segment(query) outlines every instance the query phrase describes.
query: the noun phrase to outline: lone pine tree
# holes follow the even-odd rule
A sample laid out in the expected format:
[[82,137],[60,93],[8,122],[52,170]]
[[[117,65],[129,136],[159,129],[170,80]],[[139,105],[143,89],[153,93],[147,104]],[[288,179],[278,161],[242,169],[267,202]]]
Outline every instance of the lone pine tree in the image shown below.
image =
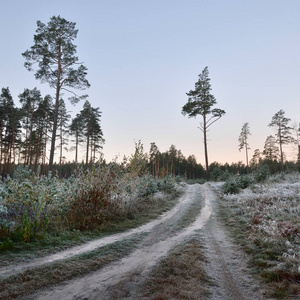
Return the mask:
[[197,117],[198,115],[202,116],[202,122],[200,122],[200,129],[203,133],[204,148],[207,179],[208,181],[210,177],[208,159],[207,136],[208,128],[225,114],[224,110],[212,107],[217,103],[215,98],[211,93],[211,88],[208,67],[205,67],[202,72],[202,73],[198,75],[198,80],[195,84],[195,89],[190,91],[186,93],[188,97],[188,101],[182,108],[182,115],[188,115],[188,117]]

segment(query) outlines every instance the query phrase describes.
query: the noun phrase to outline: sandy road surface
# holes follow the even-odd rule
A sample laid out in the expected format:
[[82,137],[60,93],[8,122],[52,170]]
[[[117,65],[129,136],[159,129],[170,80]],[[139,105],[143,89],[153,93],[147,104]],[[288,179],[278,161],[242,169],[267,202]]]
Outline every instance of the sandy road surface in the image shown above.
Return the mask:
[[[189,186],[177,205],[158,219],[136,229],[88,243],[84,245],[20,266],[15,266],[11,269],[0,269],[0,275],[5,276],[44,264],[74,256],[123,239],[131,235],[145,232],[149,232],[138,249],[128,256],[84,277],[75,279],[32,295],[25,299],[74,299],[78,300],[89,299],[99,299],[104,300],[109,299],[138,299],[135,295],[136,287],[146,279],[153,266],[166,256],[174,246],[184,242],[193,236],[199,238],[204,245],[204,253],[208,260],[206,266],[207,272],[214,284],[210,286],[211,294],[210,300],[257,300],[264,299],[258,286],[248,273],[246,259],[243,254],[230,240],[223,227],[215,216],[217,205],[216,197],[209,184]],[[202,201],[203,205],[194,223],[183,229],[177,226],[187,210],[196,201]]]
[[208,275],[213,279],[214,285],[211,289],[212,296],[208,299],[217,300],[264,300],[263,292],[257,281],[251,275],[247,265],[247,256],[232,240],[224,227],[217,217],[218,206],[217,203],[217,199],[210,190],[210,204],[212,208],[212,213],[209,220],[201,232],[202,240],[204,247],[204,254],[206,257],[208,262],[205,269]]

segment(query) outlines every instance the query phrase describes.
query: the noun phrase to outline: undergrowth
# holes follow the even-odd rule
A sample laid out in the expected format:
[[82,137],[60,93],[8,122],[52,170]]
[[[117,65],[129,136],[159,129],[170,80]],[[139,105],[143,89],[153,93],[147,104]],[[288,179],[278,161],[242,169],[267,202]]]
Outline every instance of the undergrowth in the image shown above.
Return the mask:
[[58,236],[62,233],[70,232],[70,236],[74,236],[73,232],[91,232],[112,232],[140,224],[136,219],[149,220],[143,213],[157,210],[158,204],[162,206],[161,210],[171,205],[153,198],[154,194],[158,192],[175,197],[178,193],[178,185],[173,177],[168,176],[161,180],[157,180],[148,175],[137,176],[132,173],[126,173],[116,164],[95,167],[91,170],[80,173],[76,178],[60,179],[55,176],[41,176],[24,167],[17,167],[13,178],[8,177],[4,181],[0,181],[0,250],[11,250],[25,243],[35,243],[47,240],[51,236]]

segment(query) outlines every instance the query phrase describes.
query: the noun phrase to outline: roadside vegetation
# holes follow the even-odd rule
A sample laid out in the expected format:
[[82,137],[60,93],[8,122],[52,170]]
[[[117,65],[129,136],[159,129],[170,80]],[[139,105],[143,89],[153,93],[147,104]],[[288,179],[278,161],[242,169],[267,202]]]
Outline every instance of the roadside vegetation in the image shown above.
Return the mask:
[[55,251],[75,245],[97,237],[133,228],[154,218],[175,204],[176,196],[179,192],[179,185],[172,176],[167,176],[163,179],[155,179],[148,175],[136,176],[136,172],[124,172],[117,163],[104,166],[95,166],[92,170],[83,172],[79,176],[66,179],[60,179],[56,176],[43,176],[33,172],[27,168],[17,167],[13,177],[9,177],[0,183],[0,253],[1,265],[6,261],[15,260],[14,254],[27,252],[30,258],[33,249],[42,253],[49,251]]
[[282,173],[275,175],[269,176],[268,168],[265,167],[250,175],[231,177],[227,178],[226,182],[219,185],[215,185],[221,197],[220,203],[222,216],[230,227],[236,240],[242,245],[250,256],[252,265],[260,275],[268,284],[268,290],[269,296],[280,299],[300,298],[300,225],[299,221],[300,205],[300,173],[294,173],[286,174]]

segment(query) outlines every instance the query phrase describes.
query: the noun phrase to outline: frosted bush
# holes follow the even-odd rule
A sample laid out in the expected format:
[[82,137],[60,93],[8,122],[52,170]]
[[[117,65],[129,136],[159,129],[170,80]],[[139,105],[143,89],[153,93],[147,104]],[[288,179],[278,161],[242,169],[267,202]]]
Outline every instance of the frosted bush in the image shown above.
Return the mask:
[[18,168],[16,174],[13,178],[7,178],[2,184],[0,191],[0,200],[2,205],[5,205],[8,211],[7,216],[8,221],[12,221],[16,223],[11,228],[9,234],[25,241],[30,241],[31,239],[44,234],[50,224],[55,223],[65,212],[68,208],[74,185],[74,181],[60,180],[55,177],[38,176],[27,169]]

